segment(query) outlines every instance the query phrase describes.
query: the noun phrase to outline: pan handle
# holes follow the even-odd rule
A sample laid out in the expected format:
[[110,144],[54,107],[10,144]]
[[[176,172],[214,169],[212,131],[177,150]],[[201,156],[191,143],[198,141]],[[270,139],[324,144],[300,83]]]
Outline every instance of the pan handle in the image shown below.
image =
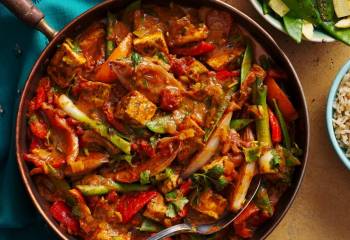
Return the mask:
[[57,31],[50,27],[43,17],[45,17],[43,13],[35,6],[31,0],[0,0],[0,2],[4,4],[9,10],[21,20],[30,26],[35,28],[42,32],[50,41],[57,33]]

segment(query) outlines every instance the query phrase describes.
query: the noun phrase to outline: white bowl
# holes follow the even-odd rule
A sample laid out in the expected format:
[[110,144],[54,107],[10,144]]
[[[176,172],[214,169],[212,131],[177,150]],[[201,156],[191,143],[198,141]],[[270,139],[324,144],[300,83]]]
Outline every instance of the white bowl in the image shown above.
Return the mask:
[[[257,12],[268,22],[277,29],[284,33],[288,35],[288,34],[285,29],[282,22],[278,19],[268,14],[264,14],[263,12],[261,3],[257,0],[250,0],[251,3]],[[309,39],[303,38],[303,40],[314,42],[332,42],[336,41],[334,38],[321,31],[315,30],[312,39]]]

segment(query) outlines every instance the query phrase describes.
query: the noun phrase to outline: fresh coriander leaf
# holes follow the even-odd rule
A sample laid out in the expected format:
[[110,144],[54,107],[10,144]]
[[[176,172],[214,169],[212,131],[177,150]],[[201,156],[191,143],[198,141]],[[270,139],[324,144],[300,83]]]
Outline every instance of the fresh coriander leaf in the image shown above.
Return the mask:
[[167,178],[169,178],[173,176],[174,174],[174,173],[173,169],[170,168],[166,168],[165,170],[165,174]]
[[229,182],[227,180],[224,176],[221,176],[215,183],[215,187],[217,191],[221,191],[227,186]]
[[140,183],[143,185],[149,184],[150,182],[150,170],[147,170],[140,173]]
[[175,210],[175,208],[173,204],[169,204],[167,207],[166,216],[170,218],[174,218],[177,214]]
[[167,201],[172,201],[176,199],[177,197],[177,191],[175,190],[176,191],[167,192],[169,193],[165,194],[165,197]]
[[273,208],[270,201],[266,188],[262,187],[261,186],[258,190],[258,191],[254,198],[254,202],[261,210],[265,211],[271,216],[273,213]]
[[180,197],[178,198],[174,201],[172,202],[173,204],[176,208],[177,212],[181,211],[184,207],[189,201],[186,197]]
[[291,152],[294,156],[299,157],[303,155],[303,150],[300,148],[299,147],[296,143],[294,143],[292,149],[291,147]]
[[152,147],[152,148],[156,148],[157,143],[159,139],[159,136],[158,135],[155,135],[151,136],[149,140]]
[[261,155],[261,150],[259,146],[256,146],[248,148],[243,148],[243,152],[245,157],[246,162],[250,163],[255,161],[259,159]]
[[295,157],[292,153],[292,152],[285,148],[283,148],[283,153],[285,158],[286,164],[286,166],[291,167],[296,166],[301,164],[298,158]]
[[132,52],[131,57],[132,62],[134,67],[135,67],[139,64],[140,64],[142,60],[142,56],[135,52]]
[[157,52],[156,55],[159,59],[163,61],[163,62],[168,64],[168,61],[165,55],[163,55],[165,54],[161,52]]
[[279,167],[281,162],[281,158],[280,157],[276,151],[277,150],[272,149],[274,150],[271,150],[271,152],[273,156],[273,158],[272,158],[270,163],[273,169],[275,169]]
[[218,164],[219,165],[216,165],[210,169],[208,170],[206,174],[210,177],[217,179],[218,178],[224,173],[224,170],[223,166]]

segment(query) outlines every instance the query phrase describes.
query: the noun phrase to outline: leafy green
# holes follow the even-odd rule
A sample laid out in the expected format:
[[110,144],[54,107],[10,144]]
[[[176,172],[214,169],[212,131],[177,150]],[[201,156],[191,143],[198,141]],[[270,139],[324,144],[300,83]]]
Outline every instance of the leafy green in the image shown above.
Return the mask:
[[253,51],[252,47],[248,42],[246,48],[243,58],[241,68],[241,75],[240,80],[241,84],[245,81],[251,68],[253,59]]
[[245,161],[249,163],[253,162],[259,159],[261,155],[261,148],[258,146],[252,146],[254,147],[244,148],[243,147],[243,152],[245,157]]
[[131,60],[133,64],[134,68],[135,67],[140,64],[142,60],[142,56],[135,52],[132,52],[131,56]]
[[261,186],[262,187],[259,187],[258,191],[255,196],[254,198],[254,202],[257,206],[259,208],[262,210],[267,212],[271,217],[273,213],[273,208],[267,192],[266,188]]
[[285,158],[286,166],[291,167],[296,166],[301,164],[298,158],[295,157],[291,151],[285,148],[283,148],[283,153]]
[[283,17],[284,26],[288,34],[298,43],[300,43],[302,39],[302,32],[303,20],[299,18],[290,17],[290,15],[288,14]]
[[215,184],[215,187],[217,191],[222,191],[229,183],[227,179],[223,176],[220,176],[214,184]]
[[143,185],[149,184],[150,182],[150,170],[147,170],[140,173],[140,183]]
[[168,203],[166,214],[167,217],[172,218],[176,217],[177,214],[175,209],[174,205],[170,203],[169,205]]
[[277,152],[276,150],[272,149],[271,152],[273,156],[270,163],[271,164],[271,168],[274,169],[278,168],[279,167],[281,162],[281,158]]
[[216,128],[226,109],[230,102],[232,96],[238,89],[238,83],[228,90],[224,98],[220,104],[216,112],[213,120],[214,124],[209,128],[205,129],[204,141],[207,142],[212,134],[213,132]]
[[316,25],[318,25],[321,21],[320,16],[314,4],[314,0],[283,0],[283,2],[287,5],[290,10],[289,15],[291,17],[302,19],[304,19]]
[[339,29],[335,27],[334,22],[321,22],[320,25],[327,33],[338,40],[339,40],[349,45],[350,45],[350,29]]
[[169,63],[166,57],[163,52],[158,51],[156,54],[157,58],[158,58],[164,62],[164,63],[168,64]]
[[179,197],[174,201],[172,202],[176,208],[177,212],[181,211],[184,207],[189,201],[186,197]]
[[166,200],[174,205],[175,207],[176,212],[177,212],[181,211],[184,207],[189,201],[186,197],[182,196],[181,192],[177,191],[179,190],[175,190],[170,192],[165,195]]
[[219,165],[216,165],[210,169],[206,172],[206,175],[212,178],[217,179],[224,173],[224,169],[223,166],[218,164]]

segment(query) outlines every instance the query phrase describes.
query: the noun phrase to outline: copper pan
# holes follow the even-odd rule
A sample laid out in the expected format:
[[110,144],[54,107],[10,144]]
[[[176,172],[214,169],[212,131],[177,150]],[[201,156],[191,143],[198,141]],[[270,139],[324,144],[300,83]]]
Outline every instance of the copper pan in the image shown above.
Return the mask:
[[[16,150],[18,166],[26,188],[35,206],[47,222],[57,234],[57,235],[66,240],[75,238],[67,234],[67,232],[59,226],[49,213],[49,206],[39,194],[29,174],[28,168],[23,159],[23,153],[27,152],[28,143],[26,137],[27,128],[26,123],[26,115],[28,103],[33,96],[39,79],[43,75],[49,59],[55,51],[57,46],[65,37],[74,36],[94,21],[105,17],[108,10],[116,10],[121,9],[130,3],[130,0],[111,0],[105,1],[82,14],[73,20],[60,31],[56,32],[51,28],[45,20],[43,14],[30,1],[24,0],[0,0],[4,4],[15,14],[22,20],[41,31],[50,41],[48,45],[41,54],[34,65],[29,75],[21,95],[17,117],[16,126]],[[309,145],[309,119],[304,94],[298,77],[291,63],[285,54],[278,45],[268,33],[254,21],[246,15],[235,8],[225,3],[218,0],[175,0],[175,2],[197,6],[202,5],[206,5],[227,10],[232,14],[236,22],[252,36],[288,74],[289,78],[284,83],[294,103],[300,114],[296,124],[297,133],[296,140],[299,145],[304,151],[303,157],[301,159],[302,165],[295,170],[291,186],[282,197],[276,209],[275,215],[257,230],[253,239],[265,239],[278,224],[289,208],[294,199],[303,178],[307,160]],[[162,3],[167,1],[158,0]]]

